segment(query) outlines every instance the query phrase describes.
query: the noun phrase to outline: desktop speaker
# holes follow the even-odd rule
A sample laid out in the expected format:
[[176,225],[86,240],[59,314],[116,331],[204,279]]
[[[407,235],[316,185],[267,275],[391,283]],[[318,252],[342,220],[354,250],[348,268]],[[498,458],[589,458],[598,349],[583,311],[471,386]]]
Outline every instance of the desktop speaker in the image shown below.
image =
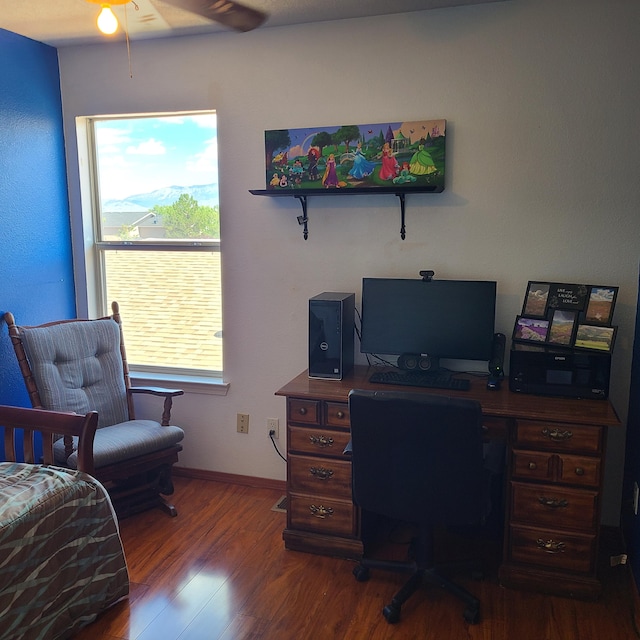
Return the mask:
[[309,377],[340,380],[352,369],[354,360],[354,329],[355,293],[347,293],[325,292],[309,299]]
[[504,373],[504,363],[506,338],[504,334],[500,333],[495,333],[493,338],[491,350],[491,356],[488,365],[489,373],[493,376],[498,377],[502,377]]
[[434,358],[424,354],[403,353],[398,358],[397,365],[399,369],[410,371],[428,371],[436,369],[439,367],[439,362],[437,358]]
[[494,333],[491,349],[491,355],[488,364],[489,375],[487,379],[487,389],[492,390],[498,390],[501,385],[501,381],[504,375],[504,357],[506,338],[504,334],[500,333]]

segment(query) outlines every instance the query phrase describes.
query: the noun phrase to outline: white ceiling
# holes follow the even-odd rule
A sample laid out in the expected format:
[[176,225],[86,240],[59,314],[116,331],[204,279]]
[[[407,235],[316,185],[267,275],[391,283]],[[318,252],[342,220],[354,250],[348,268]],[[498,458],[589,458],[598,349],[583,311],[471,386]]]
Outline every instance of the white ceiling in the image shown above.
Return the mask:
[[[84,0],[0,0],[0,28],[7,30],[56,47],[79,44],[94,43],[124,38],[122,28],[113,36],[105,36],[98,32],[95,22],[101,5]],[[239,0],[248,6],[265,12],[270,16],[260,28],[370,16],[376,16],[463,5],[480,4],[502,0]],[[122,25],[127,24],[127,31],[131,39],[154,38],[189,34],[222,32],[228,29],[189,12],[178,9],[159,0],[134,0],[127,5],[111,7]]]

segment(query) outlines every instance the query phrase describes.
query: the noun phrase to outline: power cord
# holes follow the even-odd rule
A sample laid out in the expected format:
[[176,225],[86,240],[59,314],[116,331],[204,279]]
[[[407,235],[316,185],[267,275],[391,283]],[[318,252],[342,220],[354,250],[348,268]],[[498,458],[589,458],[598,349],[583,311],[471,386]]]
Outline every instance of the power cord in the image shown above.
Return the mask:
[[275,430],[271,429],[269,432],[269,437],[274,447],[274,448],[280,457],[281,458],[287,463],[287,459],[283,456],[279,450],[275,441],[274,434],[275,436]]
[[[395,366],[394,363],[390,362],[387,360],[376,354],[370,354],[365,354],[368,366]],[[360,327],[354,318],[354,329],[359,342],[361,343],[361,334],[362,318],[360,312],[356,306],[355,309],[355,313],[357,317]]]

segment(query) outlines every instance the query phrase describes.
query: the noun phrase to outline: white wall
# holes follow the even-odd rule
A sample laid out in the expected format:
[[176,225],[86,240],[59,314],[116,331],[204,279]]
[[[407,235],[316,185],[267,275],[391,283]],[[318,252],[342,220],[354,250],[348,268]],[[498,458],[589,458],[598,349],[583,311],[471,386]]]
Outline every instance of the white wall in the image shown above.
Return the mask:
[[[215,108],[219,124],[224,300],[225,369],[230,388],[227,397],[196,395],[175,402],[175,420],[187,431],[182,466],[284,480],[285,466],[266,439],[265,418],[278,417],[283,428],[280,443],[284,449],[285,405],[273,392],[306,367],[307,298],[326,290],[359,292],[363,276],[417,276],[419,269],[430,268],[441,278],[497,279],[499,284],[497,329],[510,336],[529,279],[620,286],[615,321],[620,327],[614,356],[613,401],[623,418],[626,414],[639,258],[640,145],[637,119],[640,53],[636,40],[640,5],[634,0],[514,0],[492,4],[254,31],[132,43],[133,78],[129,77],[125,43],[64,48],[59,51],[74,231],[80,252],[80,201],[74,121],[75,116]],[[305,243],[295,217],[301,213],[298,200],[255,197],[247,190],[264,188],[264,129],[432,118],[447,118],[447,183],[445,193],[407,196],[407,240],[399,240],[399,202],[392,196],[309,199],[310,237]],[[605,501],[605,522],[617,524],[624,452],[624,428],[610,436]],[[234,425],[237,411],[251,414],[250,434],[238,435]]]

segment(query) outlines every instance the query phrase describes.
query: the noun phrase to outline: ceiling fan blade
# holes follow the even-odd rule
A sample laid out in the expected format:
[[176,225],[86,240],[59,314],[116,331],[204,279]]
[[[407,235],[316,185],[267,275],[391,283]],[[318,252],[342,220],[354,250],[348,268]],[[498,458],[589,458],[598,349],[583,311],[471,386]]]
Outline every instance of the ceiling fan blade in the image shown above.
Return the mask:
[[235,30],[245,32],[259,27],[267,18],[267,14],[239,3],[232,0],[162,0],[167,3],[199,15]]

